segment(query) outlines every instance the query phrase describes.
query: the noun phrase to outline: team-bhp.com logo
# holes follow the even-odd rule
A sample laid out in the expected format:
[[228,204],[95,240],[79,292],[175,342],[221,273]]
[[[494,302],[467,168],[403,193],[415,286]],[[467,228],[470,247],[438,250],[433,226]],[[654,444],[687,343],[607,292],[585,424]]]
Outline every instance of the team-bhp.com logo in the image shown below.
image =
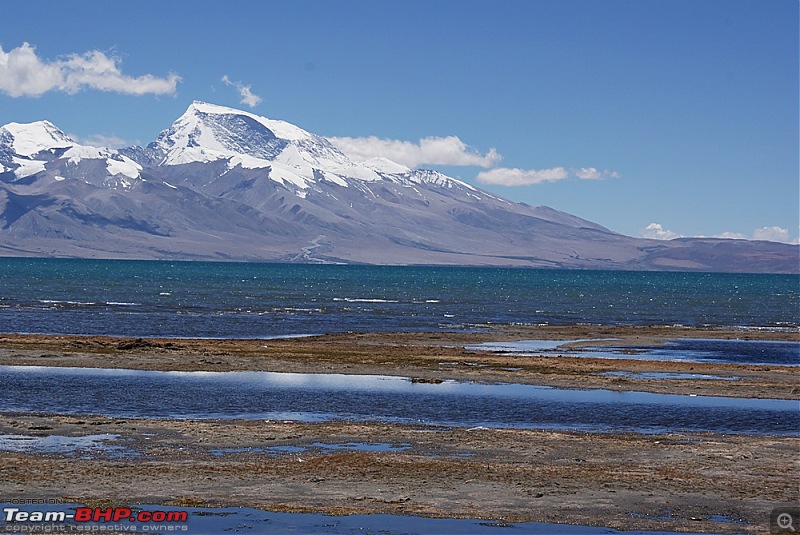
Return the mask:
[[114,531],[165,531],[165,526],[170,526],[169,531],[187,531],[188,511],[152,511],[136,510],[127,507],[105,508],[76,507],[73,514],[65,511],[46,511],[40,510],[24,511],[16,507],[5,507],[3,511],[4,521],[8,524],[61,524],[67,523],[88,528],[88,524],[116,524]]

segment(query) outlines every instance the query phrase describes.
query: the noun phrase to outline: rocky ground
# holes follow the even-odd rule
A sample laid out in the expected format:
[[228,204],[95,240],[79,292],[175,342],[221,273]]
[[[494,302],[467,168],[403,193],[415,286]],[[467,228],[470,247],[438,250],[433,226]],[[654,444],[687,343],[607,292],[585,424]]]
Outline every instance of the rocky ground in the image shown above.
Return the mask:
[[[475,429],[345,422],[308,423],[288,421],[110,419],[102,416],[0,413],[0,436],[32,437],[106,435],[91,448],[52,454],[0,451],[0,501],[22,498],[58,498],[87,503],[206,505],[243,505],[282,511],[312,511],[334,513],[376,513],[544,521],[638,529],[724,533],[766,533],[769,513],[773,506],[800,502],[800,437],[688,433],[653,435],[507,429]],[[465,350],[463,345],[491,340],[619,338],[614,344],[654,343],[682,336],[799,340],[798,333],[699,331],[676,328],[620,328],[576,327],[502,330],[477,334],[435,333],[351,334],[280,340],[185,340],[25,335],[0,335],[0,365],[84,366],[169,370],[249,370],[400,375],[430,381],[449,379],[527,383],[572,388],[604,388],[689,394],[800,399],[798,368],[555,357],[518,357]],[[593,375],[605,371],[662,371],[739,377],[738,381],[644,380]]]

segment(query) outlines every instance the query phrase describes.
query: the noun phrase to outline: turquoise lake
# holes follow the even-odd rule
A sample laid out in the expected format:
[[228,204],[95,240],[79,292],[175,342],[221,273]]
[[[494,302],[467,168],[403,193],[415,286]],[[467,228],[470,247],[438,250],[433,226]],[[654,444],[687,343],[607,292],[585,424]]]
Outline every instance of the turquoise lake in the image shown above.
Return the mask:
[[0,332],[227,338],[248,338],[355,331],[403,331],[476,330],[487,324],[530,324],[679,325],[788,330],[800,326],[800,277],[792,275],[724,274],[714,273],[590,271],[484,268],[281,264],[2,258],[0,262]]

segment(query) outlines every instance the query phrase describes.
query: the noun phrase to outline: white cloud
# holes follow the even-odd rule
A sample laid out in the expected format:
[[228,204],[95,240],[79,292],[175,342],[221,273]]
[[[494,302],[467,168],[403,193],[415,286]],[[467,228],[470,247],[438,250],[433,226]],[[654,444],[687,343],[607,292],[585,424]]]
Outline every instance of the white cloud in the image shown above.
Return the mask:
[[730,239],[748,239],[746,235],[740,233],[732,232],[724,232],[722,233],[714,236],[715,238]]
[[252,108],[256,106],[262,102],[262,98],[252,93],[250,85],[245,85],[239,81],[231,81],[228,76],[224,75],[221,80],[227,86],[235,87],[241,98],[240,103],[244,104]]
[[90,51],[83,54],[71,54],[54,61],[47,61],[38,57],[34,47],[26,42],[19,47],[6,52],[0,46],[0,91],[12,97],[28,96],[36,97],[53,90],[74,94],[84,88],[135,95],[154,94],[174,94],[180,77],[173,72],[163,79],[149,74],[137,77],[126,76],[121,72],[119,59],[109,57],[101,51]]
[[376,157],[382,157],[407,166],[413,168],[423,165],[442,165],[491,167],[497,164],[502,158],[493,147],[483,155],[468,146],[456,136],[422,138],[416,143],[405,141],[386,139],[371,136],[358,138],[346,137],[328,137],[331,143],[351,158],[358,161],[363,161]]
[[775,242],[791,244],[800,244],[800,238],[791,239],[788,229],[776,226],[770,227],[764,227],[754,230],[750,237],[744,234],[736,232],[723,232],[712,237],[727,239],[746,239],[770,241]]
[[572,173],[578,178],[582,180],[602,180],[608,178],[619,178],[619,173],[607,170],[601,171],[593,167],[589,167],[587,168],[581,168],[572,170]]
[[783,228],[776,226],[764,227],[757,229],[753,232],[753,240],[762,240],[786,243],[791,243],[788,229]]
[[120,148],[129,147],[140,144],[137,142],[131,142],[129,141],[114,135],[95,134],[88,137],[81,137],[72,135],[68,136],[80,143],[81,144],[101,148],[119,149]]
[[555,182],[569,178],[569,173],[564,167],[556,167],[554,168],[535,170],[526,170],[515,168],[498,168],[487,171],[481,172],[476,177],[477,181],[486,184],[509,186],[522,186],[533,185],[548,182]]
[[379,156],[412,168],[427,165],[475,166],[488,169],[477,174],[476,181],[485,184],[508,186],[526,186],[575,178],[583,180],[600,180],[620,177],[617,172],[605,170],[601,171],[593,167],[570,169],[559,167],[540,169],[494,168],[503,158],[495,148],[491,148],[484,154],[467,145],[458,136],[434,137],[421,138],[418,143],[369,136],[356,138],[350,137],[331,137],[327,138],[331,143],[355,161],[365,161]]
[[641,235],[643,238],[660,240],[669,240],[682,237],[681,235],[672,231],[664,229],[662,225],[658,223],[651,223],[646,228],[641,231]]
[[510,186],[525,186],[564,180],[572,177],[584,180],[602,180],[608,178],[619,178],[619,174],[608,170],[600,171],[592,167],[566,170],[563,166],[554,168],[525,170],[516,168],[498,168],[479,173],[476,178],[478,182],[495,185]]
[[[752,236],[737,232],[723,232],[710,237],[720,239],[753,240],[761,240],[792,244],[796,244],[800,243],[800,239],[791,239],[788,230],[777,226],[765,227],[753,231]],[[687,237],[663,228],[662,224],[656,223],[652,223],[640,232],[642,237],[651,239],[668,240],[676,238]],[[699,238],[706,238],[709,236],[699,235],[693,235],[690,237]]]

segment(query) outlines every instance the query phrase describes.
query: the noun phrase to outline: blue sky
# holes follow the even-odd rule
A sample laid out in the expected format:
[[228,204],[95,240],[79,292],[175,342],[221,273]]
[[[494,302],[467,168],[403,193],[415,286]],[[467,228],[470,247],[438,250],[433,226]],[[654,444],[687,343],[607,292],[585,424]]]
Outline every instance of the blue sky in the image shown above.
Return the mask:
[[196,99],[240,108],[271,118],[286,120],[317,134],[333,137],[353,154],[380,153],[412,165],[435,168],[515,201],[552,206],[633,236],[729,236],[798,242],[800,196],[798,172],[798,0],[565,0],[240,1],[42,2],[4,2],[0,49],[0,124],[48,119],[79,140],[112,145],[150,142]]

